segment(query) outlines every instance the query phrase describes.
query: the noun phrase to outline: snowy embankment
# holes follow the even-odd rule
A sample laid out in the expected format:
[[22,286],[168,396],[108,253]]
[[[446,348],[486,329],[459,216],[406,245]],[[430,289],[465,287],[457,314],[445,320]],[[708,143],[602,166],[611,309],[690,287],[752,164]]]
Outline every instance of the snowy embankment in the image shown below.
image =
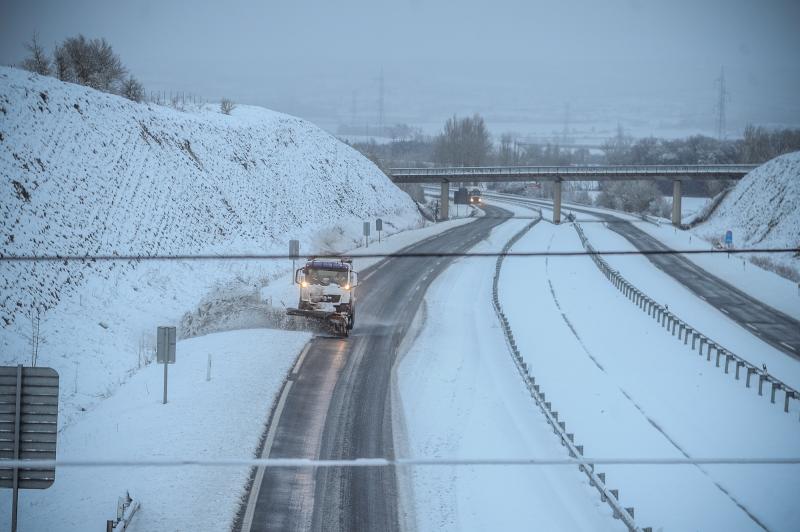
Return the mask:
[[[259,440],[270,413],[270,407],[299,351],[309,338],[310,334],[273,330],[243,330],[209,335],[177,342],[176,365],[169,366],[169,403],[162,405],[163,365],[152,364],[137,373],[113,395],[59,433],[59,458],[63,460],[193,460],[248,459],[255,456]],[[115,518],[117,498],[128,492],[141,506],[129,528],[130,532],[164,530],[228,530],[232,525],[250,474],[250,467],[110,467],[92,468],[63,466],[57,470],[55,483],[48,490],[26,490],[20,496],[20,530],[39,531],[77,531],[101,529],[106,520]],[[0,522],[7,523],[11,492],[4,489],[0,495]],[[207,381],[208,355],[212,355],[211,378]],[[72,383],[62,381],[62,386],[70,390]]]
[[[393,403],[396,407],[395,434],[397,455],[418,458],[564,458],[568,457],[527,391],[511,359],[491,302],[495,258],[466,258],[455,263],[435,281],[426,295],[424,308],[417,317],[417,337],[397,366]],[[458,467],[421,467],[400,471],[401,499],[407,528],[422,530],[622,530],[622,526],[575,467],[462,466]],[[529,221],[516,219],[499,226],[486,241],[472,249],[476,252],[496,252]],[[503,204],[528,218],[531,211]]]
[[[726,231],[732,231],[734,247],[742,249],[800,247],[800,151],[780,156],[760,166],[745,176],[723,200],[708,220],[693,229],[694,233],[713,243],[723,243]],[[757,259],[767,260],[775,267],[783,267],[794,273],[794,281],[800,281],[800,257],[796,254],[760,254]]]
[[[15,69],[1,68],[0,73],[0,166],[3,170],[1,254],[6,255],[140,255],[286,253],[290,237],[300,239],[303,254],[350,249],[360,241],[362,221],[382,217],[388,234],[423,224],[414,203],[361,155],[308,122],[260,108],[239,106],[227,117],[208,107],[186,112],[136,102]],[[3,262],[0,269],[1,364],[30,363],[31,316],[41,315],[41,337],[38,365],[55,367],[62,376],[61,424],[68,425],[74,417],[109,395],[136,370],[151,360],[155,326],[178,324],[182,316],[213,299],[257,294],[290,269],[290,261],[149,261]]]
[[[800,446],[800,427],[795,410],[789,415],[727,375],[692,352],[618,292],[599,271],[588,256],[557,257],[508,257],[503,268],[499,293],[519,347],[542,389],[585,449],[585,456],[629,458],[742,457],[792,456]],[[619,489],[625,504],[635,507],[637,522],[667,530],[760,530],[762,525],[771,530],[792,530],[800,515],[792,499],[800,487],[797,466],[618,466],[604,466],[607,481]],[[718,331],[737,332],[713,316],[714,309],[700,307],[689,292],[673,285],[643,257],[632,257],[619,269],[646,290],[662,285],[671,304]],[[556,225],[540,223],[512,249],[516,252],[545,251],[582,251],[580,240],[570,224]],[[597,248],[622,245],[617,235],[601,225],[585,223],[584,228]],[[743,347],[749,339],[736,337]]]

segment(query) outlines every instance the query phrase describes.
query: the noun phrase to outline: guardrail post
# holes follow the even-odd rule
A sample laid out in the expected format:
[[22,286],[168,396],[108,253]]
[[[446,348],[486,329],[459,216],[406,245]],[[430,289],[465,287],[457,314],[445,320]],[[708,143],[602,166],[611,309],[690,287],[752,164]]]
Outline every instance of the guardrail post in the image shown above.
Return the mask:
[[774,382],[773,380],[771,388],[771,403],[774,404],[775,400],[776,390],[782,388],[782,385],[778,382]]
[[756,373],[756,369],[751,367],[748,367],[747,371],[746,382],[746,388],[750,388],[750,376]]
[[740,368],[744,366],[744,362],[740,360],[736,360],[735,376],[735,380],[739,380],[740,376]]
[[710,363],[711,357],[711,350],[713,349],[717,349],[718,351],[718,347],[714,343],[709,341],[708,344],[707,357],[707,361],[709,361]]
[[791,397],[792,399],[795,395],[793,391],[786,390],[784,406],[784,412],[788,413],[789,411],[789,401]]
[[693,333],[693,329],[692,328],[687,326],[684,341],[684,345],[688,345],[688,341],[690,333]]
[[[618,501],[619,499],[619,494],[618,489],[610,489],[609,491],[614,498]],[[615,519],[619,519],[620,515],[616,508],[616,505],[614,505],[614,512],[613,516]]]
[[695,350],[696,341],[699,335],[700,334],[696,331],[693,331],[692,336],[692,344],[691,349],[694,350]]
[[729,364],[733,357],[729,352],[726,352],[725,355],[726,356],[724,369],[724,373],[727,374],[729,373]]
[[720,367],[720,357],[724,350],[717,348],[716,353],[715,361],[715,365],[716,367]]
[[758,394],[759,396],[763,395],[762,393],[763,383],[767,378],[767,376],[763,374],[759,374],[759,381]]

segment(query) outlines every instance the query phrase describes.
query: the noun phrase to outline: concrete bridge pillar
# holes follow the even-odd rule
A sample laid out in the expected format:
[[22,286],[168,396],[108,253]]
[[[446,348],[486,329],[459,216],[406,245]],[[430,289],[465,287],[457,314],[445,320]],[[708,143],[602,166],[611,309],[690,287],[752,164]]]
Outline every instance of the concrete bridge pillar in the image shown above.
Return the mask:
[[672,224],[675,226],[680,226],[681,222],[681,210],[682,188],[682,182],[679,180],[673,180],[672,218]]
[[439,221],[445,221],[449,219],[449,181],[442,181],[441,184],[440,200]]
[[553,224],[560,224],[561,218],[561,201],[562,183],[559,179],[553,182]]

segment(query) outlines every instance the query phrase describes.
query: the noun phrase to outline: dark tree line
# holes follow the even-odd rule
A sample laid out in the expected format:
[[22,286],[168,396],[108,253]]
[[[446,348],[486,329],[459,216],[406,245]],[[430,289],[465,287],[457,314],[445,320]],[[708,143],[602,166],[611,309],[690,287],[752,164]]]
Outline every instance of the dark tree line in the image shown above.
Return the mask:
[[103,38],[88,39],[82,35],[67,38],[54,48],[51,58],[39,42],[38,35],[34,34],[30,42],[25,45],[29,55],[20,63],[20,67],[41,75],[54,76],[60,80],[88,86],[101,91],[117,94],[138,102],[144,99],[144,88],[140,82],[127,71],[120,58],[113,50],[112,46]]

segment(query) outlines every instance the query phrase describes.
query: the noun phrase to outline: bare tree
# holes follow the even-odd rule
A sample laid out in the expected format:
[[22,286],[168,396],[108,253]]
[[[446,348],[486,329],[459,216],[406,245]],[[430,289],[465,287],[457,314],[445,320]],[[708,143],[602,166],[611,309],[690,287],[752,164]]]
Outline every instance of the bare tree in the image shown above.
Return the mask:
[[69,69],[69,60],[65,48],[61,45],[56,45],[54,49],[53,60],[54,73],[57,78],[62,81],[69,81],[70,72]]
[[110,44],[104,39],[96,39],[88,40],[82,35],[65,39],[61,45],[56,48],[56,67],[60,79],[84,85],[107,92],[119,92],[124,81],[127,72],[118,55],[114,53]]
[[138,102],[143,101],[145,94],[144,87],[137,79],[130,75],[122,84],[120,94],[125,97],[133,101]]
[[224,114],[229,115],[235,109],[236,105],[231,99],[223,98],[220,103],[220,111]]
[[483,118],[476,114],[472,117],[459,119],[455,116],[447,120],[442,133],[436,138],[434,150],[434,159],[438,164],[461,166],[479,166],[486,161],[491,150],[491,144],[488,131]]
[[52,71],[50,59],[41,45],[38,39],[38,34],[34,32],[30,42],[25,43],[25,47],[28,51],[30,55],[21,62],[20,67],[41,75],[50,75]]

